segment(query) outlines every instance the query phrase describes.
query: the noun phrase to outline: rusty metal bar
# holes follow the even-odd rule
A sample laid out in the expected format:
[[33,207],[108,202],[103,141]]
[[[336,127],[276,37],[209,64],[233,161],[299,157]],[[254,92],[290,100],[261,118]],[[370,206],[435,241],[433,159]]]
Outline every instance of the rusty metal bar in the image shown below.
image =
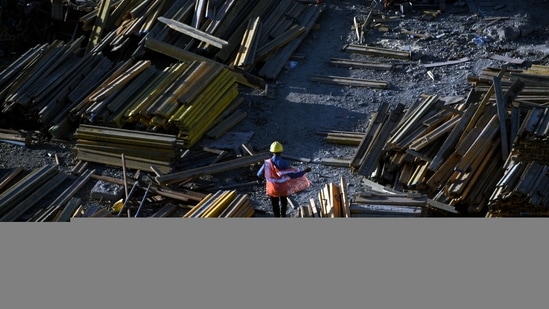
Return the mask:
[[136,219],[138,217],[143,205],[144,205],[146,198],[150,190],[152,183],[153,182],[149,182],[149,183],[141,201],[135,214]]
[[0,195],[0,216],[3,216],[27,197],[29,192],[32,192],[41,186],[47,181],[47,179],[58,173],[58,171],[55,166],[49,165],[45,165],[34,170],[7,190]]
[[55,213],[61,208],[64,207],[71,198],[78,193],[78,189],[79,190],[91,179],[91,175],[96,171],[94,170],[87,170],[85,173],[78,177],[79,178],[75,181],[63,192],[48,206],[45,208],[45,212],[36,218],[31,221],[42,222],[50,220]]
[[[10,210],[1,217],[0,221],[4,222],[8,222],[16,220],[28,210],[34,206],[44,198],[48,194],[52,191],[58,186],[69,176],[65,173],[56,171],[54,176],[52,177],[49,175],[44,175],[43,180],[47,182],[40,185],[40,186],[31,191],[25,191],[21,193],[27,198],[19,202]],[[28,192],[32,192],[30,196]]]
[[269,153],[260,153],[252,156],[248,156],[239,158],[229,161],[222,162],[203,167],[173,173],[164,175],[159,177],[155,177],[156,181],[161,184],[171,184],[184,181],[197,176],[205,174],[213,174],[229,170],[236,168],[253,164],[260,162],[270,157],[272,155]]
[[382,89],[386,89],[388,87],[388,83],[384,81],[379,81],[351,78],[340,76],[331,76],[315,75],[311,75],[311,81],[340,85],[358,86],[365,87]]

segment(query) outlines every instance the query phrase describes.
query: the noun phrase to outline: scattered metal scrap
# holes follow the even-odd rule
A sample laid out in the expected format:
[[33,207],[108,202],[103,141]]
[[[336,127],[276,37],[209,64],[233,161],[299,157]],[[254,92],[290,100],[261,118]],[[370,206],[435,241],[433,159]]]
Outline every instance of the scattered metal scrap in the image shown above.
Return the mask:
[[[482,73],[493,72],[490,78],[474,79],[476,88],[472,90],[465,102],[450,106],[442,103],[436,95],[427,95],[405,111],[401,105],[391,110],[389,106],[382,104],[376,113],[372,115],[369,125],[350,165],[355,172],[383,184],[387,184],[398,190],[424,193],[435,202],[453,207],[460,213],[479,214],[488,212],[504,216],[512,212],[516,215],[537,215],[548,212],[549,200],[540,192],[545,192],[546,164],[549,164],[548,150],[549,116],[547,104],[549,97],[535,97],[537,103],[524,99],[531,92],[541,92],[548,71],[547,67],[536,66],[531,69],[508,71],[504,68],[498,71],[492,69]],[[531,176],[521,175],[520,170],[524,170]],[[524,75],[533,77],[523,80]]]

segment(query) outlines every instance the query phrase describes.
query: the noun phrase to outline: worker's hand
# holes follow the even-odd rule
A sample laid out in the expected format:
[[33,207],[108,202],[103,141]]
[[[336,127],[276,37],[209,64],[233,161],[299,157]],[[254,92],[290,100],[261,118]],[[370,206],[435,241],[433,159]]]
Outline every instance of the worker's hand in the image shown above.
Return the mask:
[[308,166],[305,170],[305,172],[308,172],[306,173],[311,172],[311,168],[309,167]]

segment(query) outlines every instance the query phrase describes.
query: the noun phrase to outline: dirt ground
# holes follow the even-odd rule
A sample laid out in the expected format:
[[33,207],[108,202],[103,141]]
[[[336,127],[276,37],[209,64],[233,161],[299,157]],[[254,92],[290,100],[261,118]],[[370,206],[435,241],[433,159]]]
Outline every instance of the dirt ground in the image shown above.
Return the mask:
[[[295,167],[312,167],[312,172],[307,174],[313,186],[291,197],[296,205],[308,204],[311,198],[316,199],[320,190],[328,183],[339,183],[341,176],[347,182],[349,195],[363,190],[363,176],[353,174],[349,168],[326,166],[318,163],[323,158],[351,159],[357,146],[328,144],[320,132],[327,130],[365,132],[371,114],[383,103],[410,105],[420,98],[420,94],[436,94],[442,97],[465,97],[471,87],[466,76],[478,74],[484,67],[498,67],[507,63],[489,58],[494,54],[526,60],[522,65],[507,65],[524,68],[531,64],[547,64],[549,51],[549,21],[545,15],[549,8],[549,1],[477,1],[478,14],[471,13],[465,1],[447,1],[445,10],[434,16],[425,13],[420,7],[421,1],[415,1],[416,5],[402,11],[398,4],[381,10],[387,19],[376,16],[367,30],[362,44],[412,52],[412,58],[408,61],[371,57],[350,53],[344,50],[345,44],[360,44],[352,27],[354,17],[359,22],[366,19],[371,1],[355,0],[326,0],[325,10],[318,21],[318,27],[309,34],[283,72],[273,81],[268,81],[268,93],[246,88],[239,90],[245,99],[240,108],[248,113],[248,117],[231,131],[253,133],[248,141],[255,151],[267,150],[272,141],[277,140],[283,144],[287,155],[312,159],[311,163],[290,161]],[[26,147],[0,142],[0,171],[20,166],[30,169],[55,162],[54,154],[58,154],[63,169],[70,170],[76,162],[70,144],[57,141]],[[310,77],[315,74],[341,76],[388,82],[387,90],[342,86],[312,82]],[[235,185],[256,180],[255,174],[260,166],[253,166],[242,170],[213,175],[207,180],[220,185]],[[237,188],[238,192],[248,194],[259,216],[271,216],[271,209],[262,183]],[[382,71],[333,66],[327,62],[332,58],[336,58],[393,63],[393,70]],[[421,64],[461,59],[465,57],[471,58],[466,62],[427,69]],[[101,173],[120,176],[120,169],[93,165]],[[90,199],[87,191],[83,190],[81,196],[88,205],[100,202]],[[403,33],[404,30],[429,35],[427,39]],[[295,216],[295,210],[290,207],[289,216]],[[195,147],[201,147],[208,143],[207,139]],[[376,26],[386,25],[387,32]],[[428,69],[433,73],[433,79],[427,73]]]

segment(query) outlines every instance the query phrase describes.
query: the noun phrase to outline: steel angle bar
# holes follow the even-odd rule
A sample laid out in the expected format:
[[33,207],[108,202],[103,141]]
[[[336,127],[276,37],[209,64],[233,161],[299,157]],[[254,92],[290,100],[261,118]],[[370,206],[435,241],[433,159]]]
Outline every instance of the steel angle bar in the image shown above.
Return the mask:
[[9,182],[10,182],[18,175],[24,170],[23,166],[19,166],[19,167],[13,169],[6,175],[2,178],[0,180],[0,193],[3,189],[3,188],[7,186]]
[[245,112],[237,111],[230,115],[217,125],[208,131],[206,135],[211,138],[217,139],[224,135],[227,132],[236,125],[242,121],[247,118],[248,114]]
[[393,64],[389,63],[384,63],[364,61],[360,61],[348,59],[337,58],[333,58],[328,62],[331,64],[335,65],[339,65],[349,67],[368,69],[377,70],[390,70],[393,68]]
[[158,149],[153,147],[149,147],[145,148],[141,146],[132,146],[130,145],[118,146],[114,144],[99,144],[81,140],[77,142],[74,148],[84,150],[92,150],[106,153],[117,154],[125,153],[126,155],[145,159],[169,162],[175,160],[176,156],[176,152],[174,148],[170,149]]
[[[203,123],[204,116],[212,116],[212,112],[219,108],[222,108],[230,103],[233,98],[229,100],[225,95],[232,86],[232,91],[238,93],[234,79],[228,79],[230,80],[223,81],[210,89],[205,89],[204,93],[191,102],[189,107],[181,117],[172,121],[179,126],[188,127],[192,127],[197,125]],[[215,117],[220,114],[221,111],[214,114]],[[221,107],[219,102],[226,102]],[[223,101],[219,101],[223,98]]]
[[200,30],[195,27],[187,25],[181,22],[161,16],[157,20],[165,24],[169,27],[175,30],[191,37],[199,40],[218,48],[222,48],[228,44],[227,41],[214,36],[206,32]]
[[368,55],[385,57],[401,59],[411,59],[411,51],[402,51],[383,48],[367,46],[360,45],[354,44],[350,44],[344,48],[346,51]]
[[91,175],[96,171],[94,170],[87,170],[84,174],[80,175],[77,179],[46,208],[47,211],[33,221],[42,222],[50,219],[53,214],[57,212],[60,208],[64,207],[73,196],[91,179]]
[[233,62],[233,66],[238,67],[244,68],[250,66],[254,63],[255,55],[256,55],[259,38],[259,36],[261,29],[261,22],[260,15],[256,17],[249,20],[236,57]]
[[191,178],[205,174],[213,174],[233,169],[258,163],[270,157],[272,155],[269,153],[259,153],[252,156],[247,156],[231,160],[217,163],[204,167],[196,168],[164,175],[159,177],[155,177],[156,181],[161,184],[171,184],[184,181]]
[[149,145],[153,144],[152,147],[159,147],[163,145],[169,145],[177,143],[177,139],[175,135],[171,134],[156,133],[152,132],[131,130],[115,128],[109,128],[105,127],[81,124],[74,134],[76,138],[82,137],[85,139],[101,141],[112,141],[119,143],[122,141],[128,141],[132,144],[140,143],[144,145]]
[[45,179],[46,183],[33,190],[32,194],[29,195],[28,192],[25,194],[26,198],[20,202],[8,212],[1,217],[0,221],[7,222],[14,221],[38,203],[48,194],[60,185],[68,176],[65,172],[60,172],[55,174],[55,176]]
[[379,81],[367,80],[337,76],[311,75],[311,81],[327,83],[339,85],[355,86],[368,87],[372,88],[387,89],[388,83],[384,81]]
[[28,192],[33,192],[36,188],[40,186],[50,177],[59,172],[54,165],[45,165],[32,171],[22,179],[5,191],[0,196],[0,216],[2,216],[9,211],[20,202],[28,195]]
[[218,198],[214,202],[205,212],[200,215],[201,218],[211,218],[219,216],[220,213],[234,200],[237,195],[235,190],[231,190],[233,191],[225,191],[222,197]]
[[117,215],[118,217],[122,217],[121,216],[124,210],[126,210],[127,204],[129,201],[134,191],[138,184],[138,181],[135,181],[130,191],[126,197],[125,201]]
[[[113,166],[121,166],[121,163],[119,159],[119,154],[115,154],[95,151],[86,149],[77,149],[77,158],[80,160],[93,162],[100,163]],[[171,162],[158,161],[154,160],[150,160],[142,158],[126,156],[126,161],[128,169],[129,168],[141,170],[148,170],[151,165],[155,165],[164,173],[169,173],[171,170]]]
[[150,190],[152,183],[153,182],[149,182],[149,183],[141,201],[136,212],[134,217],[138,217],[141,210],[145,202],[147,196]]
[[306,29],[304,26],[300,26],[296,24],[291,27],[285,32],[278,37],[270,41],[266,44],[261,46],[257,51],[256,56],[256,61],[263,61],[270,55],[274,52],[298,37],[304,33],[305,33]]

